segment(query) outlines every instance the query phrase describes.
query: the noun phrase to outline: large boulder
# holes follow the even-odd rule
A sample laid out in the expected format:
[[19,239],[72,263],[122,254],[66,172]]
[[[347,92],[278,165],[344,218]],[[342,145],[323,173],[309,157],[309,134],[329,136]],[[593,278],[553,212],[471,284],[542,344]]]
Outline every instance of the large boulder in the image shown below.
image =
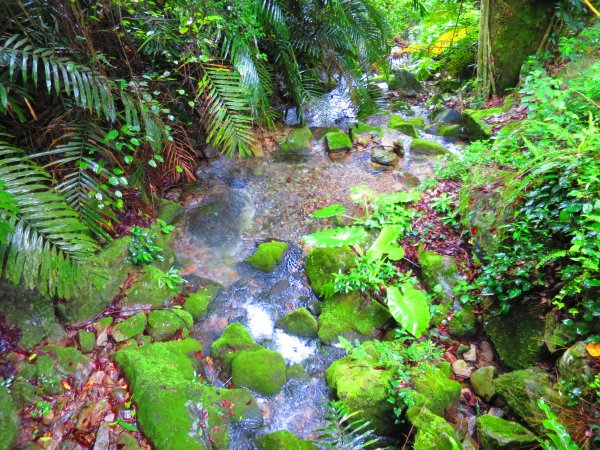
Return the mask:
[[317,321],[309,311],[305,308],[300,308],[282,317],[276,322],[276,326],[284,330],[289,334],[307,338],[317,338],[318,325]]
[[537,440],[535,435],[518,423],[508,421],[492,415],[486,414],[477,417],[476,423],[478,439],[483,449],[490,450],[514,450],[537,447]]
[[355,257],[349,247],[341,247],[339,248],[318,248],[310,252],[306,258],[305,270],[311,286],[317,297],[323,298],[334,293],[333,288],[334,274],[340,271],[345,272],[351,267],[355,265]]
[[273,395],[278,393],[287,380],[286,375],[286,366],[284,358],[276,351],[264,349],[260,349],[255,351],[246,351],[239,354],[233,359],[232,366],[232,381],[235,386],[246,387],[264,395]]
[[259,450],[317,450],[317,446],[309,441],[300,439],[288,430],[281,430],[261,436],[256,439],[256,444]]
[[407,418],[417,430],[413,450],[455,450],[461,447],[459,438],[453,427],[445,420],[441,417],[432,413],[427,407],[411,407],[407,412]]
[[252,255],[245,260],[252,268],[269,273],[273,271],[279,262],[283,259],[288,248],[289,244],[285,242],[275,241],[260,244]]
[[0,386],[0,450],[10,450],[14,441],[18,435],[19,427],[19,420],[18,411],[8,391],[4,386]]
[[424,364],[423,372],[411,378],[413,387],[409,395],[415,406],[420,407],[425,407],[434,414],[439,416],[443,416],[446,409],[452,407],[457,404],[461,391],[461,385],[456,381],[449,379],[449,375],[440,368],[430,364]]
[[193,325],[193,318],[187,311],[177,309],[171,310],[155,310],[150,312],[148,316],[148,332],[154,341],[166,341],[175,337],[178,332],[181,332],[182,337],[187,337]]

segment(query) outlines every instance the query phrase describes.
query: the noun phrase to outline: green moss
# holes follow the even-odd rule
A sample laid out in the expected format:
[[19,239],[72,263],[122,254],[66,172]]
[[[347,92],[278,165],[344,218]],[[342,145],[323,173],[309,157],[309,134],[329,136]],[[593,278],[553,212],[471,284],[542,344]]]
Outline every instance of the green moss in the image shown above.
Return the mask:
[[425,283],[429,291],[432,293],[436,285],[440,285],[446,295],[448,300],[453,296],[453,289],[460,279],[457,263],[454,258],[445,255],[441,255],[430,251],[423,251],[419,248],[419,263],[421,267],[421,272]]
[[189,295],[184,304],[183,309],[192,315],[195,321],[199,319],[205,315],[209,306],[211,301],[217,296],[222,289],[221,284],[210,281],[208,284],[201,287],[195,292]]
[[122,301],[127,305],[148,305],[152,307],[163,307],[175,293],[171,291],[165,286],[161,287],[160,280],[165,276],[164,272],[156,267],[150,265],[144,267],[143,271],[139,276],[137,280],[131,287],[128,292],[126,298]]
[[150,227],[151,231],[156,235],[155,244],[161,248],[162,248],[161,256],[163,257],[163,260],[157,260],[153,261],[152,265],[155,266],[163,271],[167,271],[174,265],[175,259],[175,250],[173,242],[174,236],[174,232],[166,233],[162,232],[160,225],[155,222]]
[[17,436],[19,428],[19,418],[17,409],[6,387],[0,386],[0,450],[9,450]]
[[448,150],[441,145],[436,142],[428,140],[415,138],[411,143],[410,146],[411,153],[414,155],[422,154],[423,155],[442,155],[448,153]]
[[301,152],[311,150],[312,144],[313,135],[309,128],[305,126],[301,128],[293,130],[288,136],[285,142],[282,146],[282,151],[287,152]]
[[351,267],[355,265],[355,257],[349,247],[342,247],[340,248],[318,248],[310,252],[306,259],[305,270],[311,286],[317,297],[322,298],[333,292],[333,288],[334,274],[340,271],[345,272]]
[[331,153],[339,152],[353,149],[352,148],[352,142],[348,134],[340,130],[332,131],[325,134],[325,138],[327,150]]
[[17,374],[18,377],[25,379],[31,379],[35,378],[36,374],[36,368],[34,364],[26,363],[22,363],[19,367]]
[[484,399],[484,400],[489,402],[494,397],[496,393],[494,385],[494,379],[497,374],[497,370],[495,366],[485,366],[487,367],[482,367],[474,371],[471,375],[470,379],[471,385],[476,394]]
[[437,134],[440,136],[448,138],[458,138],[460,134],[460,130],[461,126],[459,125],[449,125],[445,126],[439,126]]
[[95,346],[96,338],[95,334],[92,332],[88,332],[83,330],[79,330],[77,334],[77,338],[79,343],[80,349],[83,353],[89,353],[93,351]]
[[47,355],[39,355],[35,362],[37,377],[39,378],[52,375],[54,372],[55,364],[53,358]]
[[319,324],[318,337],[325,343],[330,344],[338,341],[338,336],[342,336],[353,339],[357,334],[370,338],[374,337],[376,330],[383,327],[391,320],[391,316],[387,308],[375,301],[370,301],[365,305],[364,299],[357,293],[350,294],[337,294],[323,302],[322,309],[319,319]]
[[264,435],[256,439],[256,444],[259,450],[317,450],[317,446],[312,443],[313,442],[302,440],[289,431],[285,430],[279,431]]
[[586,342],[580,341],[566,350],[559,360],[557,366],[560,379],[569,383],[575,388],[580,389],[584,396],[592,391],[590,385],[594,379],[594,371],[592,362],[589,357],[589,353],[586,349]]
[[557,312],[551,311],[546,316],[544,332],[544,340],[549,352],[554,353],[567,347],[576,341],[576,326],[568,325],[561,321]]
[[424,119],[419,117],[410,117],[404,119],[407,123],[411,124],[417,129],[422,129],[424,128],[426,123]]
[[154,341],[165,341],[173,338],[179,330],[182,330],[182,336],[187,337],[193,325],[193,318],[187,311],[174,309],[175,310],[159,310],[151,311],[148,317],[148,332]]
[[398,163],[399,159],[398,155],[392,151],[384,148],[373,148],[371,151],[371,161],[377,164],[385,166],[393,166]]
[[424,407],[420,408],[416,407],[411,407],[407,412],[407,417],[417,430],[413,450],[454,450],[453,441],[460,446],[460,440],[452,426],[442,418],[432,413],[428,408]]
[[214,359],[227,368],[230,366],[234,358],[244,351],[254,351],[264,348],[255,342],[246,328],[238,322],[234,322],[225,329],[221,337],[213,342],[211,346],[211,354]]
[[483,449],[496,450],[512,450],[516,449],[537,447],[537,441],[536,436],[520,424],[508,421],[498,417],[487,414],[478,417],[476,422],[478,439]]
[[170,225],[179,214],[181,212],[182,208],[180,204],[167,199],[161,198],[158,203],[158,209],[157,218],[162,220]]
[[120,342],[125,341],[144,332],[147,324],[147,319],[145,313],[141,312],[117,324],[112,328],[111,335],[116,342]]
[[233,359],[232,366],[232,381],[235,386],[243,386],[265,395],[273,395],[279,392],[281,388],[286,382],[286,370],[285,361],[281,355],[276,351],[264,349],[260,349],[252,352],[243,352]]
[[101,331],[106,331],[112,324],[114,320],[113,317],[109,316],[101,319],[95,322],[94,321],[93,328],[99,333],[103,332]]
[[445,372],[430,364],[426,364],[424,368],[424,374],[412,378],[413,388],[413,393],[412,397],[415,402],[415,406],[421,407],[425,407],[430,411],[440,416],[444,416],[444,410],[452,406],[459,399],[461,390],[461,384],[448,378]]
[[510,369],[523,369],[534,365],[545,357],[546,351],[544,340],[544,332],[545,324],[539,317],[541,313],[540,309],[526,304],[517,304],[512,306],[508,313],[486,317],[484,324],[484,330],[491,340],[502,363]]
[[300,308],[282,317],[276,322],[276,326],[293,335],[309,338],[317,338],[318,323],[311,313],[305,308]]
[[297,380],[306,381],[310,378],[308,374],[304,368],[301,364],[296,364],[289,366],[286,370],[286,376],[289,381],[293,379]]
[[365,135],[377,137],[381,137],[384,133],[380,127],[375,127],[367,124],[363,122],[358,122],[350,128],[350,135],[353,143],[361,142]]
[[117,448],[120,450],[140,450],[140,447],[138,441],[135,437],[130,434],[126,432],[121,432],[117,441]]
[[405,118],[397,116],[391,116],[390,119],[389,127],[393,129],[397,130],[409,136],[417,138],[418,134],[414,125],[408,122]]
[[477,333],[477,317],[470,310],[462,309],[454,313],[450,321],[448,330],[451,336],[460,339],[470,338],[475,336]]
[[265,243],[259,245],[254,253],[249,257],[245,261],[255,269],[268,273],[273,271],[277,265],[283,258],[289,246],[286,242],[273,241]]
[[48,353],[54,356],[55,362],[54,366],[59,373],[64,376],[73,376],[80,384],[83,383],[91,371],[91,360],[73,347],[65,347],[56,345],[43,347],[43,351]]
[[[34,403],[39,399],[36,393],[36,387],[30,382],[22,380],[18,380],[13,383],[11,387],[11,394],[16,407],[20,409],[26,406]],[[0,426],[1,429],[1,423]]]

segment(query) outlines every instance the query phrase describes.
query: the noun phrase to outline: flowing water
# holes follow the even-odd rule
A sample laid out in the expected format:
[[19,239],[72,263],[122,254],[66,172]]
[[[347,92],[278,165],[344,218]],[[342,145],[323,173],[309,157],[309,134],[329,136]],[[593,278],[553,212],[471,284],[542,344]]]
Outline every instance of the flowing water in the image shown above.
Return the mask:
[[[265,151],[266,157],[238,161],[222,158],[208,162],[198,170],[198,182],[187,187],[182,196],[186,201],[186,210],[179,222],[179,235],[176,241],[178,262],[191,284],[201,283],[203,277],[219,282],[225,287],[211,305],[208,315],[195,328],[192,335],[208,348],[230,322],[238,321],[244,324],[258,343],[280,352],[289,364],[301,364],[311,377],[309,381],[289,381],[279,394],[271,397],[256,396],[265,418],[265,424],[259,434],[286,429],[302,437],[315,437],[315,431],[322,426],[326,403],[330,397],[325,381],[325,370],[333,360],[342,356],[342,351],[336,347],[319,345],[318,341],[290,336],[273,325],[282,316],[302,306],[312,310],[317,301],[304,274],[303,261],[305,253],[301,243],[301,236],[322,228],[325,224],[308,216],[315,210],[333,203],[343,203],[352,209],[347,193],[352,186],[364,184],[381,193],[397,191],[413,187],[433,173],[435,161],[430,158],[415,158],[408,151],[397,167],[392,170],[371,164],[369,151],[354,151],[332,162],[320,141],[306,155],[282,155],[275,144]],[[307,115],[308,121],[317,136],[323,133],[323,128],[334,125],[341,126],[354,121],[355,110],[342,86],[310,106]],[[285,241],[291,244],[285,258],[270,275],[253,269],[243,262],[261,242],[273,239]],[[232,448],[244,448],[247,437],[242,429],[233,435]],[[411,138],[391,131],[408,149]],[[282,140],[281,130],[267,136],[266,142]],[[374,116],[369,121],[374,124],[384,120],[384,116]],[[440,138],[422,133],[423,137],[441,142]],[[452,151],[457,151],[455,146],[444,143]],[[418,114],[423,115],[426,111],[417,109]]]

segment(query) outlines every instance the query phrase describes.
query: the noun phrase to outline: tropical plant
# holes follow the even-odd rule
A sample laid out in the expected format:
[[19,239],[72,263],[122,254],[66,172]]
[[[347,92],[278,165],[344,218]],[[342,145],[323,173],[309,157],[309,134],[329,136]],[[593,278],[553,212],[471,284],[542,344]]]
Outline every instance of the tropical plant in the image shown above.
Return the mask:
[[172,267],[159,278],[158,284],[160,288],[166,288],[171,291],[176,291],[182,285],[186,284],[187,282],[180,274],[181,270],[174,267]]
[[542,424],[546,430],[546,437],[550,440],[544,439],[538,439],[539,442],[544,450],[580,450],[580,448],[573,440],[567,431],[550,408],[545,402],[543,398],[537,400],[538,407],[544,412],[546,419],[542,420]]
[[128,247],[130,255],[131,262],[136,265],[146,265],[151,263],[155,260],[165,260],[161,253],[163,249],[155,244],[157,237],[150,229],[144,228],[137,226],[133,226],[130,231],[131,238],[131,242]]
[[372,438],[373,430],[368,429],[370,422],[357,417],[361,411],[352,411],[340,400],[335,401],[331,400],[328,404],[328,410],[326,418],[327,423],[326,427],[318,430],[319,436],[316,441],[318,445],[328,449],[337,450],[357,450],[369,448],[380,440],[376,437]]

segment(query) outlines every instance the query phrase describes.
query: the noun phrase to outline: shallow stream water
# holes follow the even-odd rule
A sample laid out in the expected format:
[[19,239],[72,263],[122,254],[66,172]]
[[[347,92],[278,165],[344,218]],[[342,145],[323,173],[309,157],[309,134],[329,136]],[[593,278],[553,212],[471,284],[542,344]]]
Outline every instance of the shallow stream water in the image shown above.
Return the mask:
[[[305,253],[301,243],[302,236],[328,226],[309,216],[311,212],[333,203],[343,203],[351,209],[348,193],[352,186],[364,184],[381,193],[409,189],[433,174],[435,160],[428,157],[414,158],[408,149],[399,165],[392,170],[371,164],[369,151],[353,151],[334,162],[330,159],[321,141],[316,141],[312,151],[301,157],[280,154],[275,144],[265,152],[265,157],[242,160],[221,158],[207,162],[197,172],[199,181],[187,187],[182,196],[186,203],[186,210],[179,222],[176,244],[178,262],[188,280],[193,284],[207,278],[221,283],[225,288],[212,303],[208,315],[194,328],[192,336],[201,341],[206,350],[230,322],[243,322],[257,342],[280,352],[289,364],[301,363],[311,377],[308,382],[291,381],[286,384],[280,393],[272,397],[256,396],[265,418],[265,424],[258,434],[287,429],[304,438],[315,437],[315,431],[322,426],[329,394],[324,374],[330,363],[344,354],[336,347],[320,345],[317,340],[297,338],[275,328],[274,323],[282,316],[302,306],[311,309],[317,301],[304,274],[303,262]],[[340,87],[313,104],[306,114],[316,136],[322,134],[324,127],[347,125],[355,120],[355,111],[344,89]],[[261,242],[274,239],[291,243],[285,258],[270,275],[253,269],[243,262]],[[234,432],[231,448],[244,448],[247,437],[242,431]],[[390,130],[394,137],[403,141],[406,150],[412,138]],[[284,139],[280,129],[267,137],[276,141]],[[367,121],[377,125],[386,116],[374,116]],[[423,138],[444,142],[441,138],[421,132]],[[426,109],[416,107],[415,114],[425,117]],[[453,152],[457,146],[443,142]]]

